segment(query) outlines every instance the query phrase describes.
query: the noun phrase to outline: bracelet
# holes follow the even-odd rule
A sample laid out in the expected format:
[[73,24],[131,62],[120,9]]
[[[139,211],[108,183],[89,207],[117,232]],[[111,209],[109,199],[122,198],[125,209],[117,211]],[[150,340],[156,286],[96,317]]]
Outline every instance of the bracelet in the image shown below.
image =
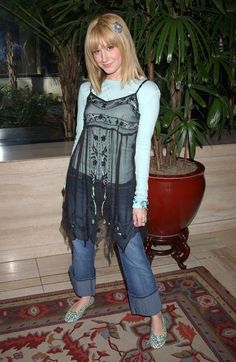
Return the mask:
[[139,201],[136,196],[135,196],[133,200],[133,207],[136,208],[147,208],[148,204],[148,201],[146,200]]

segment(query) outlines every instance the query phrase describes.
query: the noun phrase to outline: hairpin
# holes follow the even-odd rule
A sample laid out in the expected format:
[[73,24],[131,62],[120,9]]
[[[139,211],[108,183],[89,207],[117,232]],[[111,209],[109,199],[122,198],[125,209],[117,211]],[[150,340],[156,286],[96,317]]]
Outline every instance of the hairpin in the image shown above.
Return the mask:
[[122,31],[122,25],[120,23],[116,22],[112,24],[113,30],[118,33],[121,33]]

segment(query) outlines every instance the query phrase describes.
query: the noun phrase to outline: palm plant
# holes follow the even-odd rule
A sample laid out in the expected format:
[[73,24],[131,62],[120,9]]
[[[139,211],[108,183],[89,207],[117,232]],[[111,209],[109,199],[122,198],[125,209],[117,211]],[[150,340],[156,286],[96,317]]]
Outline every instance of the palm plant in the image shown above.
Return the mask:
[[[146,17],[143,16],[144,7],[143,6],[142,1],[138,0],[103,0],[98,3],[96,0],[65,0],[61,1],[51,0],[44,0],[45,3],[51,3],[51,6],[47,5],[54,14],[55,23],[53,29],[55,34],[62,34],[65,40],[74,38],[76,33],[77,49],[79,59],[82,66],[80,70],[83,76],[85,75],[85,68],[83,68],[83,48],[84,40],[88,24],[96,15],[108,12],[114,12],[120,15],[126,20],[129,27],[132,31],[136,41],[136,45],[140,48],[143,44],[143,39],[139,39],[140,29],[140,25],[145,26],[146,22]],[[64,80],[62,75],[63,73],[60,69],[60,61],[59,64],[59,75],[61,84],[63,87]],[[67,70],[71,67],[65,62],[61,62]],[[73,135],[74,137],[75,125],[75,116],[74,119]],[[68,49],[71,48],[71,44],[68,44]],[[42,36],[37,30],[37,34],[42,37]]]
[[[231,66],[235,60],[232,55],[235,48],[235,27],[234,20],[235,10],[230,1],[223,3],[219,0],[148,0],[144,2],[140,0],[114,1],[102,1],[94,7],[93,1],[87,2],[88,10],[85,16],[81,20],[79,2],[72,0],[66,0],[60,5],[62,23],[60,27],[66,35],[70,35],[78,29],[82,39],[88,22],[94,17],[95,13],[107,11],[114,11],[124,17],[132,33],[142,65],[147,68],[148,77],[157,81],[161,89],[162,95],[160,122],[157,122],[156,131],[153,138],[153,147],[157,169],[167,169],[176,164],[183,149],[185,159],[189,158],[194,159],[197,145],[205,144],[207,136],[216,133],[220,135],[224,126],[232,122],[232,107],[228,95],[228,88],[233,81],[232,70]],[[65,21],[68,9],[72,6],[76,15],[76,20]]]
[[9,0],[7,5],[0,0],[0,8],[11,14],[22,23],[23,23],[30,29],[40,38],[49,45],[53,52],[56,56],[58,65],[58,72],[62,93],[62,105],[65,130],[65,135],[67,139],[73,138],[75,133],[76,120],[76,108],[78,91],[80,83],[80,79],[84,70],[81,70],[83,55],[83,50],[84,38],[88,23],[96,14],[106,12],[118,7],[121,2],[115,1],[104,0],[99,3],[94,0],[90,1],[86,0],[40,0],[42,1],[32,0],[30,3],[26,0]]
[[15,68],[14,63],[14,43],[12,37],[12,35],[10,31],[7,31],[6,34],[5,38],[6,44],[6,55],[7,63],[9,78],[11,86],[13,89],[17,89],[17,81]]
[[[2,0],[0,3],[0,8],[14,16],[21,24],[23,23],[45,42],[49,45],[56,56],[58,64],[58,71],[62,93],[62,105],[65,128],[65,135],[68,140],[74,135],[77,96],[79,87],[80,73],[81,52],[79,51],[81,44],[79,40],[80,36],[79,30],[68,36],[59,28],[61,21],[60,7],[59,9],[60,2],[53,0],[43,0],[40,2],[33,0],[31,2],[19,0],[10,0],[7,5]],[[68,18],[73,18],[73,8],[70,7],[67,14]],[[84,2],[80,2],[82,7]]]
[[8,76],[10,85],[13,89],[17,89],[17,79],[15,65],[15,50],[16,44],[14,43],[13,26],[13,20],[9,14],[6,18],[6,13],[1,10],[1,7],[0,9],[0,22],[2,18],[3,20],[4,18],[5,28],[5,33],[4,40],[5,44],[2,45],[0,51],[2,56],[0,56],[0,60],[1,62],[6,64],[7,66]]
[[[235,47],[235,8],[229,0],[223,4],[221,0],[149,0],[103,1],[99,2],[82,0],[42,0],[39,5],[37,0],[32,1],[30,7],[27,1],[11,0],[15,5],[15,9],[10,11],[27,25],[40,37],[49,44],[57,56],[59,76],[62,89],[62,98],[67,138],[73,137],[75,129],[75,121],[76,101],[79,85],[79,77],[83,52],[83,41],[88,22],[98,13],[109,11],[115,11],[125,18],[134,38],[140,60],[147,68],[148,78],[156,80],[161,89],[162,97],[160,120],[157,124],[153,142],[153,146],[157,168],[161,169],[173,166],[184,148],[184,158],[190,157],[194,159],[197,145],[203,144],[207,136],[217,132],[219,136],[225,124],[232,122],[232,107],[228,95],[228,88],[233,86],[233,78],[232,74],[235,70],[235,58],[233,51]],[[0,7],[7,8],[0,1]]]
[[153,146],[157,169],[161,170],[173,167],[184,148],[184,159],[194,159],[197,145],[203,145],[207,136],[216,133],[221,134],[222,130],[226,123],[231,124],[233,119],[232,107],[228,95],[228,90],[233,81],[232,70],[233,57],[235,46],[235,25],[233,21],[235,13],[235,8],[229,7],[227,2],[222,3],[218,0],[167,0],[160,1],[150,0],[146,9],[147,18],[146,25],[141,27],[140,38],[144,39],[143,45],[139,43],[139,54],[148,65],[149,77],[157,79],[162,92],[162,100],[160,120],[157,124],[153,142]]

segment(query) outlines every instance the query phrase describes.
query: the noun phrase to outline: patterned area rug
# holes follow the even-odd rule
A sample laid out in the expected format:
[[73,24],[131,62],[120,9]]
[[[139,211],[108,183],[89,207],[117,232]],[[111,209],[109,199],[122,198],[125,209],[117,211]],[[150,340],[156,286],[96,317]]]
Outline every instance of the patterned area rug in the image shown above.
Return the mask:
[[83,319],[72,324],[66,324],[62,319],[68,307],[75,299],[72,290],[9,300],[0,302],[0,361],[39,362],[64,362],[68,361],[89,362],[97,361],[102,362],[178,362],[223,361],[232,362],[236,361],[236,325],[235,311],[236,301],[211,275],[204,267],[157,275],[158,284],[162,295],[163,309],[168,325],[168,340],[165,347],[156,351],[151,349],[148,340],[150,329],[150,318],[130,315],[126,291],[122,282],[98,285],[95,304],[90,307]]

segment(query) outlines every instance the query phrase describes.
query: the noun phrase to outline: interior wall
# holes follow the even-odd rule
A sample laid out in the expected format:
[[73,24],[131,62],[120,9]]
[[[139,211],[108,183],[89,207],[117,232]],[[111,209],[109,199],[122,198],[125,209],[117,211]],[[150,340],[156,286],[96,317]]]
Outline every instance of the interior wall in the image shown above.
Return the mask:
[[[18,161],[0,162],[0,262],[52,255],[61,254],[69,252],[59,231],[61,215],[62,198],[61,191],[65,181],[66,172],[69,160],[69,156],[48,157]],[[198,150],[196,158],[205,165],[206,189],[204,197],[198,213],[190,228],[190,233],[195,234],[219,230],[223,230],[236,227],[236,144],[208,146]]]

